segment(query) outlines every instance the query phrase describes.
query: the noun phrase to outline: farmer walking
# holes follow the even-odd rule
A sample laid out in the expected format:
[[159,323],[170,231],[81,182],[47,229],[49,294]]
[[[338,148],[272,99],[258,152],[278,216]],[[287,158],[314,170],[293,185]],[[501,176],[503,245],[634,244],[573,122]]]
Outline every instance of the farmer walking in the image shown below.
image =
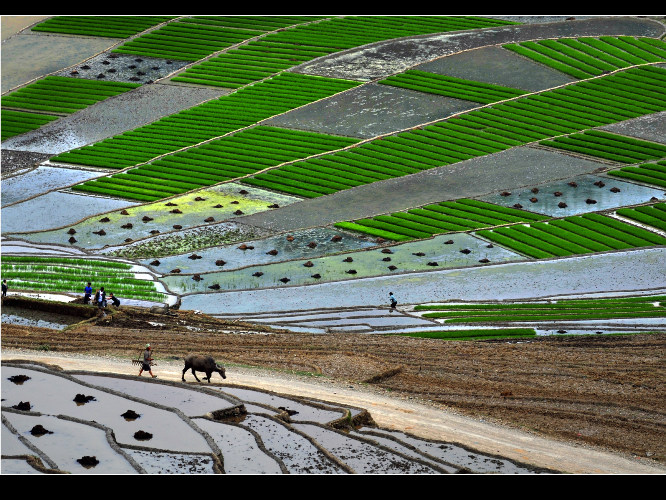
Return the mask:
[[84,289],[84,304],[89,304],[92,295],[92,291],[91,282],[88,282],[86,287]]
[[7,282],[5,278],[2,282],[2,297],[6,297],[8,289]]
[[143,357],[142,366],[138,375],[140,377],[145,369],[148,371],[152,378],[156,378],[156,375],[153,374],[151,370],[151,365],[153,360],[152,355],[151,348],[150,344],[146,344],[146,347],[143,353]]

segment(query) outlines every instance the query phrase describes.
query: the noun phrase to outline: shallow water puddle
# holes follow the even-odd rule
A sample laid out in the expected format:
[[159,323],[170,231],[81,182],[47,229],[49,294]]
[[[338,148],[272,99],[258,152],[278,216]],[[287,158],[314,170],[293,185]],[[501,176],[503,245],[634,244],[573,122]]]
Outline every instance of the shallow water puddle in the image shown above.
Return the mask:
[[3,207],[9,204],[25,200],[32,197],[46,192],[82,182],[105,174],[106,172],[95,170],[89,170],[48,166],[40,166],[27,173],[6,178],[1,179],[2,203]]
[[125,452],[129,455],[149,474],[214,474],[214,461],[211,456],[203,454],[197,454],[173,453],[161,451],[154,451],[130,449],[125,449]]
[[87,383],[112,390],[126,395],[143,399],[163,406],[177,408],[188,416],[200,416],[216,410],[233,408],[237,404],[224,398],[224,396],[218,397],[191,388],[151,383],[138,379],[130,379],[82,374],[76,374],[74,377]]
[[276,460],[261,449],[254,434],[248,430],[236,425],[197,418],[194,423],[210,435],[222,452],[225,473],[230,474],[281,474],[282,471],[279,464]]
[[249,415],[241,426],[251,428],[259,434],[266,448],[275,456],[283,462],[289,472],[293,474],[316,473],[345,473],[344,469],[327,458],[322,451],[312,444],[309,440],[274,420],[256,415]]
[[401,474],[437,474],[443,472],[421,463],[412,461],[397,454],[377,447],[363,441],[334,430],[310,424],[293,424],[295,428],[311,436],[356,472],[360,474],[368,473]]
[[82,320],[82,318],[41,311],[15,307],[10,305],[3,305],[1,319],[1,324],[14,324],[26,326],[34,326],[61,330],[69,326]]
[[[138,472],[123,455],[112,448],[107,439],[105,430],[82,422],[67,420],[47,415],[37,416],[6,412],[2,414],[19,433],[57,465],[58,469],[78,474],[133,474]],[[30,431],[35,425],[41,425],[52,432],[39,437],[34,436]],[[86,467],[77,461],[87,456],[94,456],[99,463],[93,467]]]
[[[441,442],[422,440],[399,431],[372,428],[371,432],[395,438],[414,447],[420,451],[449,464],[453,464],[478,473],[490,473],[517,474],[534,473],[533,469],[516,464],[508,460],[480,454],[466,449],[459,446]],[[371,440],[375,437],[371,434],[366,434]],[[359,434],[365,434],[361,430]]]
[[[118,443],[148,446],[160,449],[179,451],[210,452],[209,447],[202,435],[173,412],[157,408],[148,404],[130,400],[122,396],[108,393],[102,390],[80,384],[63,376],[50,373],[37,369],[29,369],[24,367],[2,366],[2,377],[5,379],[13,375],[28,375],[31,379],[20,386],[2,383],[2,397],[8,406],[16,405],[21,402],[29,402],[31,411],[54,415],[64,415],[86,421],[95,421],[113,430]],[[73,400],[77,394],[93,396],[95,400],[78,406]],[[153,437],[148,443],[137,440],[134,436],[137,431],[149,432]],[[141,418],[134,421],[127,421],[122,416],[129,408],[139,414]],[[128,362],[128,372],[131,369]]]
[[509,195],[504,196],[499,193],[480,198],[483,201],[509,207],[519,204],[525,210],[556,217],[562,217],[644,203],[654,197],[663,200],[666,196],[663,189],[657,189],[619,180],[604,176],[584,175],[569,179],[540,185],[536,187],[537,192],[533,192],[533,188],[527,188],[511,190]]
[[243,401],[269,406],[277,410],[286,409],[290,414],[290,418],[294,421],[313,421],[321,423],[327,423],[338,419],[345,416],[344,411],[335,409],[322,407],[318,408],[314,406],[305,404],[282,396],[257,390],[234,387],[215,388],[215,389],[231,395]]

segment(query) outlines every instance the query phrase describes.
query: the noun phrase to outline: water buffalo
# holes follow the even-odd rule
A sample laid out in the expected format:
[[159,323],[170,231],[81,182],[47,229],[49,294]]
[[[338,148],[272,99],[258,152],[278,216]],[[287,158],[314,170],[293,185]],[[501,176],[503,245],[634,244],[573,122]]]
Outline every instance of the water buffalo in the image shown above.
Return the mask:
[[201,382],[196,375],[196,371],[205,372],[207,377],[203,378],[210,383],[210,379],[213,372],[219,373],[223,379],[226,379],[225,368],[217,364],[211,356],[189,355],[184,358],[185,364],[182,374],[182,381],[185,382],[184,374],[190,368],[197,382]]

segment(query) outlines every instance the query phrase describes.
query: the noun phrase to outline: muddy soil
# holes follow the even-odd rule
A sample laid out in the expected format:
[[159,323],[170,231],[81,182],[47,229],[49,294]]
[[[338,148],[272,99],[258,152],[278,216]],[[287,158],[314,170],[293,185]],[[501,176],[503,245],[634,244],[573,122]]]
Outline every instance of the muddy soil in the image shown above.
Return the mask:
[[279,333],[267,327],[224,321],[191,311],[172,311],[169,316],[127,307],[104,318],[83,323],[64,331],[4,324],[2,328],[2,349],[30,349],[54,353],[72,353],[135,358],[147,341],[153,346],[158,365],[173,363],[187,353],[204,351],[229,366],[263,367],[283,372],[313,374],[319,379],[359,387],[505,426],[539,436],[552,438],[584,447],[591,446],[662,466],[666,458],[665,406],[666,392],[662,383],[666,374],[666,334],[588,337],[584,338],[550,337],[527,341],[498,341],[452,342],[394,336],[351,334],[307,334]]

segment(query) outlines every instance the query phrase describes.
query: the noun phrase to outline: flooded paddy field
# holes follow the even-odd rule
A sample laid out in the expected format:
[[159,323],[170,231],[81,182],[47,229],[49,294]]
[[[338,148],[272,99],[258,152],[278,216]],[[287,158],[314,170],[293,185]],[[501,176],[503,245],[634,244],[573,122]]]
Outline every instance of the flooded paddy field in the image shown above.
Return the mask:
[[[111,210],[126,208],[137,204],[126,200],[81,195],[58,191],[53,191],[9,206],[2,208],[2,234],[6,236],[11,233],[23,233],[53,229],[78,222],[84,218]],[[62,239],[53,243],[63,243]],[[48,217],[43,216],[48,213]]]
[[305,286],[241,291],[230,293],[206,293],[190,294],[182,296],[182,307],[212,314],[252,314],[257,312],[288,311],[341,307],[388,305],[388,291],[393,291],[400,304],[415,304],[470,299],[482,301],[487,300],[531,299],[556,296],[593,294],[610,290],[626,294],[652,289],[663,289],[666,278],[666,271],[660,263],[665,257],[666,248],[652,248],[555,259],[546,261],[529,261],[490,265],[461,269],[444,270],[325,283]]
[[242,248],[239,244],[222,245],[201,249],[196,252],[162,257],[158,260],[146,259],[139,261],[144,265],[148,266],[156,272],[167,274],[174,269],[179,269],[182,274],[209,273],[221,269],[226,271],[261,265],[270,265],[276,262],[316,258],[330,254],[336,254],[364,248],[374,247],[378,245],[367,238],[352,235],[330,228],[313,228],[252,240],[244,239]]
[[[429,473],[486,472],[467,458],[453,459],[450,453],[443,462],[438,456],[420,454],[416,445],[425,449],[437,445],[442,449],[452,448],[451,444],[425,441],[414,437],[391,437],[390,447],[377,436],[390,432],[376,426],[370,418],[352,433],[336,430],[326,424],[357,418],[363,410],[335,409],[320,402],[289,398],[270,392],[223,386],[192,385],[103,374],[55,371],[46,366],[28,362],[3,362],[2,471],[41,473],[112,474],[160,473],[177,474],[266,474]],[[503,459],[504,473],[545,472]],[[28,455],[36,456],[37,460],[27,460]]]
[[594,175],[583,175],[559,181],[546,183],[528,188],[515,189],[508,192],[497,193],[479,198],[483,201],[512,208],[517,204],[530,211],[554,217],[564,217],[592,212],[610,210],[633,205],[638,205],[653,201],[666,199],[666,192],[662,189],[642,185],[630,182],[621,181],[608,176]]
[[[420,315],[412,306],[423,303],[636,295],[665,289],[663,247],[536,261],[464,232],[395,245],[333,229],[333,223],[401,211],[440,201],[473,198],[557,217],[614,209],[666,199],[665,190],[611,178],[606,172],[620,165],[527,145],[310,200],[231,182],[148,204],[75,193],[63,188],[107,172],[48,163],[49,156],[95,142],[228,93],[229,89],[170,83],[167,78],[185,63],[127,56],[111,57],[108,49],[121,40],[36,34],[25,31],[3,43],[3,91],[48,73],[84,78],[104,73],[106,79],[130,80],[142,71],[141,87],[2,142],[2,254],[121,257],[137,264],[134,272],[155,280],[170,305],[264,326],[329,338],[350,334],[375,340],[384,334],[449,330],[455,327]],[[3,364],[3,471],[44,472],[210,474],[225,473],[534,473],[528,466],[445,442],[428,442],[403,432],[362,425],[338,431],[339,419],[361,420],[365,409],[228,385],[220,380],[210,385],[62,372],[36,365],[13,367]],[[268,125],[367,139],[455,115],[479,106],[475,103],[379,85],[377,80],[409,68],[536,91],[571,83],[574,79],[502,49],[500,44],[551,38],[610,35],[661,37],[665,25],[647,18],[555,18],[539,16],[522,25],[390,40],[314,60],[293,69],[300,73],[354,79],[363,86],[264,121]],[[539,337],[585,336],[592,342],[601,334],[663,331],[663,319],[640,319],[528,323]],[[611,132],[664,143],[665,111],[600,128]],[[34,314],[29,317],[4,305],[2,323],[59,331],[70,323],[62,318]],[[152,320],[149,331],[158,336],[166,324]],[[389,310],[388,291],[398,296],[398,310]],[[369,357],[376,374],[386,369],[382,360]],[[6,380],[22,374],[32,377],[20,386]],[[236,337],[267,338],[249,328]],[[124,300],[123,305],[154,306],[151,302]],[[130,409],[141,416],[131,421],[121,416]],[[79,405],[73,401],[77,395],[94,398]],[[32,431],[38,424],[48,431],[38,437]],[[42,466],[24,458],[25,454],[38,456]],[[233,418],[215,419],[221,413],[235,413]],[[193,326],[192,337],[205,334]],[[71,301],[75,293],[57,299]]]
[[67,247],[61,245],[43,244],[37,244],[19,240],[10,239],[2,237],[0,241],[4,252],[8,254],[24,254],[47,255],[55,255],[70,256],[85,255],[85,252],[77,248]]
[[63,168],[48,166],[40,166],[24,174],[2,179],[1,185],[2,193],[2,206],[4,206],[26,200],[29,198],[88,180],[105,174],[106,172],[90,169],[81,169]]
[[[345,252],[317,258],[319,244],[307,255],[298,257],[293,253],[282,254],[278,252],[273,259],[279,262],[259,265],[251,260],[256,250],[231,250],[236,254],[250,254],[246,259],[246,266],[238,269],[238,258],[231,262],[230,270],[204,273],[201,281],[193,281],[192,270],[181,268],[182,272],[189,275],[170,275],[163,278],[169,289],[178,293],[202,292],[214,284],[216,290],[227,290],[299,285],[344,280],[352,280],[375,276],[383,276],[441,268],[467,267],[505,261],[524,260],[522,256],[465,233],[457,233],[437,236],[431,239],[404,243],[380,249],[369,243],[367,249],[358,251],[348,251],[348,244]],[[265,253],[261,247],[258,260],[264,260]],[[299,260],[279,261],[290,257]],[[301,244],[301,250],[308,246]],[[331,245],[327,248],[332,249],[336,245]],[[212,267],[209,262],[208,271]]]
[[[202,231],[204,227],[215,228],[220,221],[227,223],[221,231],[235,229],[233,222],[238,216],[268,211],[273,205],[284,206],[299,200],[295,198],[254,188],[244,188],[235,183],[227,183],[200,190],[152,203],[144,204],[129,203],[119,206],[122,210],[97,213],[73,224],[50,231],[37,232],[20,236],[28,241],[59,244],[66,244],[74,233],[76,246],[88,250],[97,250],[112,247],[121,247],[117,253],[132,254],[131,250],[122,251],[122,247],[130,241],[139,241],[138,245],[159,247],[159,243],[150,242],[157,234],[170,233],[176,236],[193,228]],[[94,200],[111,198],[89,197]],[[159,249],[153,251],[159,256]],[[78,195],[86,199],[85,195]]]

